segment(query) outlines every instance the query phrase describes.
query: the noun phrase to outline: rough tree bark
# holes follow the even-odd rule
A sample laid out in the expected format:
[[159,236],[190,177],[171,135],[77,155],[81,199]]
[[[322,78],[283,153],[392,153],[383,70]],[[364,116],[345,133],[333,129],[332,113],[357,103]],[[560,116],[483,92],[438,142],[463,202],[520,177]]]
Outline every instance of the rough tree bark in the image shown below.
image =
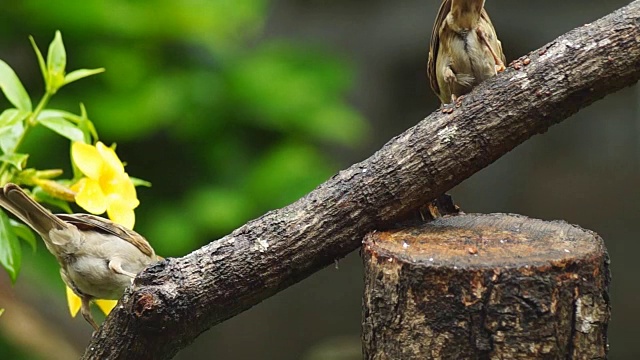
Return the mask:
[[610,316],[608,289],[610,278],[608,258],[603,240],[596,234],[564,222],[548,222],[516,215],[496,214],[466,214],[442,217],[421,226],[368,234],[363,244],[363,256],[365,267],[365,290],[363,302],[363,353],[367,359],[605,359],[607,352],[607,327]]
[[532,136],[538,134],[606,95],[637,82],[640,77],[640,0],[635,2],[595,22],[571,31],[521,59],[503,73],[481,85],[464,99],[462,106],[449,115],[435,112],[412,128],[394,138],[368,159],[342,171],[295,203],[249,222],[228,235],[181,258],[168,259],[148,268],[138,276],[86,349],[84,359],[168,359],[195,339],[199,334],[216,324],[245,310],[358,248],[365,233],[384,227],[466,179]]

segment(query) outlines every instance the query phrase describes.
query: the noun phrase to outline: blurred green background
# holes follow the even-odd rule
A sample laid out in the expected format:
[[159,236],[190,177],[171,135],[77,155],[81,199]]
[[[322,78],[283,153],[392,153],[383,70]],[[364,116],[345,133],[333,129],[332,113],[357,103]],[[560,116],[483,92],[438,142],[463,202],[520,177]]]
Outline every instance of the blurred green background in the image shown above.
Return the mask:
[[[130,175],[152,181],[152,189],[140,188],[136,227],[163,256],[180,256],[228,233],[253,218],[294,201],[344,167],[371,154],[392,137],[421,120],[439,105],[424,79],[429,37],[439,1],[314,0],[68,1],[25,0],[4,4],[0,17],[0,57],[14,68],[35,99],[44,91],[36,60],[27,38],[31,34],[43,49],[60,29],[68,52],[68,69],[105,67],[107,72],[67,86],[53,98],[51,106],[79,113],[78,103],[83,101],[105,144],[115,143]],[[636,322],[640,321],[640,286],[635,277],[640,194],[640,124],[636,86],[609,97],[523,145],[452,191],[455,199],[468,212],[513,212],[545,219],[563,219],[600,233],[608,244],[614,278],[612,288],[613,316],[610,326],[611,359],[636,359],[640,354]],[[195,343],[178,354],[177,359],[360,359],[359,339],[362,272],[358,254],[354,254],[200,336]],[[0,359],[67,359],[79,356],[92,332],[81,318],[69,319],[54,259],[41,245],[36,253],[26,251],[22,273],[12,288],[5,273],[0,273],[0,306],[7,310],[0,320]],[[564,33],[628,3],[624,1],[511,2],[495,0],[486,4],[510,61]],[[68,142],[43,130],[33,132],[26,145],[32,166],[68,168]],[[0,109],[8,107],[6,99],[0,99]]]

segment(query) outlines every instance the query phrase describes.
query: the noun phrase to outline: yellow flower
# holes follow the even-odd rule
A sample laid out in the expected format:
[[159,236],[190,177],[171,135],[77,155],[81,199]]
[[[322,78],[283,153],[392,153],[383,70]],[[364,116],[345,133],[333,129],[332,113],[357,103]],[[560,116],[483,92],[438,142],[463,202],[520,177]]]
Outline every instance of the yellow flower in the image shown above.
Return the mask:
[[[108,216],[111,220],[132,230],[135,222],[134,210],[139,204],[134,185],[126,172],[122,163],[112,148],[105,146],[102,142],[98,142],[95,146],[75,141],[72,145],[72,161],[85,176],[70,188],[76,192],[75,201],[78,205],[93,214],[101,214],[106,211]],[[72,317],[76,316],[81,306],[81,300],[68,286],[66,290],[69,309]],[[117,303],[117,300],[105,300],[97,299],[94,302],[107,316]]]
[[101,214],[106,211],[111,220],[128,228],[132,229],[135,222],[134,210],[139,204],[134,186],[128,174],[124,171],[124,167],[114,150],[99,142],[95,146],[75,141],[72,145],[72,158],[74,163],[85,176],[70,188],[76,192],[75,200],[78,205],[93,214]]
[[[72,317],[75,317],[79,311],[81,307],[81,299],[68,287],[66,287],[66,292],[69,310]],[[111,311],[117,304],[117,300],[104,300],[101,299],[93,301],[102,311],[107,316]]]

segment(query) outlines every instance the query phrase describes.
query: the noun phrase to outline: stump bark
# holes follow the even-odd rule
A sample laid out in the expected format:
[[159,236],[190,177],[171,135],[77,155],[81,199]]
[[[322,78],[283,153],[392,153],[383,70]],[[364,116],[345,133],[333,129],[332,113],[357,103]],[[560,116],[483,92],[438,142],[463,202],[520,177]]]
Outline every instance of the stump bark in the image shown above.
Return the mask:
[[370,233],[364,238],[365,290],[363,301],[363,351],[366,359],[603,359],[607,356],[607,326],[610,316],[608,289],[610,278],[608,255],[602,239],[595,233],[564,222],[548,222],[516,215],[498,214],[465,214],[441,217],[419,226],[397,230]]

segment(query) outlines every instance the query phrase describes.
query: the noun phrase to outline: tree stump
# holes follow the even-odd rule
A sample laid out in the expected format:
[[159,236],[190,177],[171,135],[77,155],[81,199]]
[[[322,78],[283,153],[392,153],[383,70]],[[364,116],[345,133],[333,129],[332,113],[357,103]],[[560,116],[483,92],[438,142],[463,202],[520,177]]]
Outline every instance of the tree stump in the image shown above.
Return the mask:
[[465,214],[441,217],[420,226],[391,231],[370,233],[364,238],[365,290],[363,304],[363,351],[366,359],[605,359],[607,355],[607,326],[610,316],[608,289],[610,278],[608,255],[602,239],[595,233],[564,222],[548,222],[516,215],[498,214]]

